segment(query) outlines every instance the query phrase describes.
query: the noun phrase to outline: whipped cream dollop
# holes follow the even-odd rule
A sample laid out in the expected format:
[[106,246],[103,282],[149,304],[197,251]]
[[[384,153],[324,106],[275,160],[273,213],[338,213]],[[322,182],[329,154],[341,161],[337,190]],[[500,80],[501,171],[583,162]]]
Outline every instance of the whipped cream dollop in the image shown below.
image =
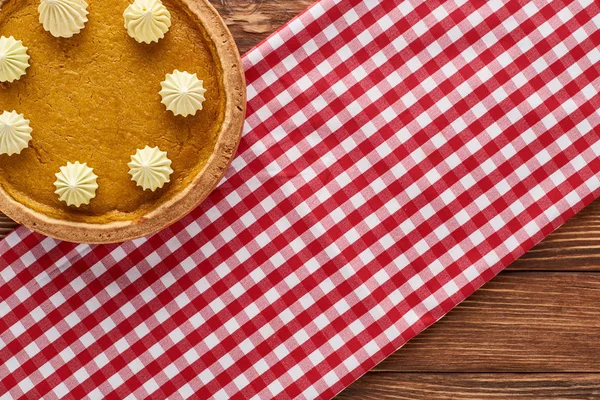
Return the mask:
[[159,92],[162,98],[162,102],[168,110],[172,111],[176,115],[180,115],[186,117],[189,115],[195,115],[198,110],[202,110],[205,99],[204,95],[206,91],[203,86],[203,81],[198,79],[197,74],[193,74],[176,70],[171,74],[167,74],[165,79],[161,84],[162,90]]
[[86,163],[82,164],[78,162],[72,163],[68,162],[67,165],[60,167],[60,172],[55,174],[57,179],[54,183],[56,189],[55,193],[59,195],[59,199],[67,203],[66,205],[78,207],[82,204],[89,204],[90,200],[96,196],[96,191],[98,187],[97,181],[97,177],[92,168],[88,167]]
[[41,0],[40,4],[38,8],[39,14],[39,21],[43,26],[44,29],[56,37],[69,38],[78,33],[83,29],[88,19],[87,17],[88,13],[87,9],[88,5],[85,0]]
[[164,184],[170,181],[170,176],[173,171],[170,166],[172,161],[167,157],[167,152],[161,150],[157,147],[152,147],[147,146],[143,149],[138,149],[135,155],[131,155],[131,162],[127,164],[130,168],[129,173],[134,181],[145,190],[149,190],[154,191],[158,188],[162,188]]
[[4,111],[0,117],[0,154],[8,154],[6,155],[19,154],[24,149],[28,147],[29,142],[32,138],[31,134],[32,130],[30,126],[30,121],[24,118],[23,114],[19,114],[15,111],[10,112]]
[[135,0],[134,3],[127,7],[124,13],[125,26],[130,36],[140,43],[146,43],[157,42],[164,37],[171,25],[171,17],[170,13],[160,0]]
[[24,46],[20,40],[17,40],[13,37],[6,37],[2,36],[0,39],[0,82],[12,82],[19,79],[26,74],[26,69],[30,66],[29,61],[30,57],[27,53],[28,48]]

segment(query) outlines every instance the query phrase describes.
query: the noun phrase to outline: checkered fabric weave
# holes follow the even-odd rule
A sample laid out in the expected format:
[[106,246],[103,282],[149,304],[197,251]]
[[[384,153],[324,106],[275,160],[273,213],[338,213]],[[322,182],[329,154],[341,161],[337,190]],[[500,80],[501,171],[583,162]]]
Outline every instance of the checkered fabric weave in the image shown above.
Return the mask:
[[600,7],[593,0],[513,1],[483,0],[322,0],[244,57],[250,108],[239,153],[220,187],[194,213],[157,235],[119,245],[95,246],[62,243],[20,228],[0,244],[0,399],[79,398],[159,399],[202,398],[329,398],[439,318],[600,194],[599,77]]

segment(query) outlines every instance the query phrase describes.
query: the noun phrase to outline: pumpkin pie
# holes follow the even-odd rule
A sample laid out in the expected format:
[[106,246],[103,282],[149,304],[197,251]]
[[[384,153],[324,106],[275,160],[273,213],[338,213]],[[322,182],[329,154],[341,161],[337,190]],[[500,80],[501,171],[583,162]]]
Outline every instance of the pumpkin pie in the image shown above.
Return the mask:
[[[26,47],[29,65],[24,75],[12,82],[0,82],[0,113],[7,111],[24,124],[28,121],[29,143],[19,154],[0,154],[0,209],[11,218],[41,233],[68,241],[92,243],[118,242],[147,235],[161,229],[186,215],[210,193],[224,174],[237,148],[245,114],[245,84],[238,52],[227,28],[213,7],[205,0],[161,0],[161,25],[155,40],[147,40],[142,31],[124,27],[124,13],[134,0],[80,0],[86,7],[75,32],[70,36],[54,26],[40,23],[39,0],[0,0],[0,37],[13,37]],[[191,110],[179,113],[168,107],[165,98],[172,86],[165,88],[166,77],[184,73],[182,77],[202,81],[202,102]],[[66,166],[85,165],[94,185],[89,198],[77,201],[78,206],[65,201],[70,187],[64,171]],[[140,176],[140,151],[145,150],[164,158],[162,162],[169,173],[158,183],[141,184],[131,177]]]

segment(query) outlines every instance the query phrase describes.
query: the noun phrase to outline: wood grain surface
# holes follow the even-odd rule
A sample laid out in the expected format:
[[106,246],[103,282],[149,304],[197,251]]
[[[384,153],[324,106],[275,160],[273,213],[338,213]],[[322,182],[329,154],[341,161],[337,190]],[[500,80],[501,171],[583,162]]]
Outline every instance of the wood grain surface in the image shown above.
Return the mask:
[[[600,399],[600,201],[596,201],[442,319],[338,395],[338,400],[399,399]],[[233,33],[242,54],[265,38],[273,31],[310,5],[313,0],[212,0]],[[0,215],[0,238],[15,228],[15,223]]]
[[346,389],[338,398],[349,400],[380,400],[384,399],[405,400],[423,399],[438,400],[517,399],[600,399],[600,374],[561,374],[557,373],[549,374],[516,374],[456,373],[452,374],[390,373],[370,373]]

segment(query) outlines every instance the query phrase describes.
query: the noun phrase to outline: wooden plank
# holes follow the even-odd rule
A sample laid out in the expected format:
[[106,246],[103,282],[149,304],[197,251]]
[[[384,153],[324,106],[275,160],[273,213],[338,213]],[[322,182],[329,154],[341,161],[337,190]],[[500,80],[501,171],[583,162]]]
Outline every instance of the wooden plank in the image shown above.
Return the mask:
[[211,0],[212,3],[219,12],[231,31],[235,39],[241,54],[243,54],[267,37],[270,34],[291,19],[307,8],[315,0],[288,0],[284,1],[280,0]]
[[510,270],[538,270],[573,271],[577,270],[600,271],[600,200],[597,200],[583,210],[509,267]]
[[431,327],[376,367],[378,371],[415,372],[600,372],[600,273],[504,272],[489,283]]
[[387,399],[402,400],[449,400],[520,399],[595,399],[600,398],[600,374],[429,374],[407,373],[369,373],[360,379],[360,385],[352,385],[337,396],[336,400],[383,400]]
[[7,235],[17,226],[17,224],[3,214],[0,213],[0,239],[4,238]]

